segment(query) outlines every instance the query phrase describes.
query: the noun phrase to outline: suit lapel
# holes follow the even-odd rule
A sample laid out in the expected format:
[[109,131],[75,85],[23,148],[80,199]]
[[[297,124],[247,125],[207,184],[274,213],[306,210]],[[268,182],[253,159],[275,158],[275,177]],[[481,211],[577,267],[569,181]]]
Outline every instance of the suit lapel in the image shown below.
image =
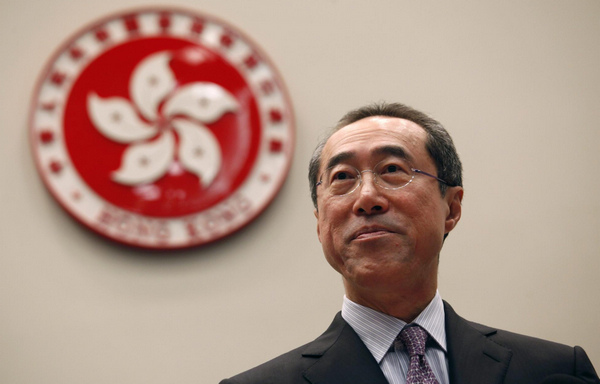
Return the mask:
[[444,302],[444,306],[446,322],[446,333],[448,348],[449,374],[451,384],[477,384],[484,383],[489,384],[502,383],[512,356],[512,351],[493,342],[488,337],[496,333],[494,329],[477,324],[468,322],[456,314],[450,305]]
[[339,312],[328,330],[306,348],[303,352],[304,358],[315,358],[316,362],[304,372],[304,376],[311,384],[362,384],[366,383],[373,384],[388,384],[377,362],[356,333],[343,319]]
[[[303,350],[302,357],[316,360],[303,374],[306,380],[312,384],[388,384],[378,364],[360,338],[338,313],[328,330]],[[503,382],[512,356],[512,351],[490,340],[489,336],[495,334],[496,330],[485,326],[469,322],[457,315],[449,304],[444,301],[450,384],[499,384]]]

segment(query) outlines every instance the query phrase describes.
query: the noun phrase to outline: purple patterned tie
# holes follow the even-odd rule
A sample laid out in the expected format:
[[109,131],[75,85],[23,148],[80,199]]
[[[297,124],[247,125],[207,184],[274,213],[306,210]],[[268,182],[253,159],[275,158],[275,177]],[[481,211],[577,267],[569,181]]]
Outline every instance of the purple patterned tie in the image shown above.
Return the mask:
[[399,341],[403,344],[408,352],[410,359],[410,364],[406,379],[406,384],[439,384],[433,372],[424,355],[425,353],[425,346],[428,336],[427,332],[418,326],[411,326],[409,327],[405,327],[400,333],[397,339]]

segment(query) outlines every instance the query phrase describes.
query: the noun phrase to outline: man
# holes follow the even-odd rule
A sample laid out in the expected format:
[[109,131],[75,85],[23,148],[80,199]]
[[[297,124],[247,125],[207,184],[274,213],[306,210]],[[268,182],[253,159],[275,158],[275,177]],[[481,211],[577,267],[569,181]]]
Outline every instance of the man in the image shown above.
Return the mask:
[[400,383],[479,384],[486,383],[600,383],[591,363],[583,350],[507,332],[467,321],[458,316],[448,304],[442,301],[437,290],[439,256],[444,240],[460,221],[463,195],[461,164],[451,138],[441,124],[422,113],[404,105],[383,103],[360,108],[345,115],[329,136],[316,149],[310,164],[309,177],[319,240],[328,263],[341,274],[346,293],[341,314],[337,315],[327,331],[314,341],[225,381],[221,384],[327,383],[334,384],[367,383],[371,384]]

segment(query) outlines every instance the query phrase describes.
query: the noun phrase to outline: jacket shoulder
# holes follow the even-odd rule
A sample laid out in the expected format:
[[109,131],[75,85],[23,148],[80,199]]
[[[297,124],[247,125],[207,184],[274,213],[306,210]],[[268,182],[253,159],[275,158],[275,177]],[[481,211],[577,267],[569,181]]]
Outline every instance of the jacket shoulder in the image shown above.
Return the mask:
[[338,313],[329,327],[325,332],[316,339],[310,342],[274,358],[266,362],[230,378],[222,381],[221,384],[305,384],[303,373],[316,363],[317,361],[339,337],[346,323],[342,318],[340,313]]
[[494,342],[511,350],[513,355],[509,371],[507,373],[507,379],[509,379],[518,372],[537,372],[541,375],[556,374],[572,375],[596,383],[600,382],[594,368],[585,351],[579,346],[574,347],[551,341],[524,335],[504,330],[499,329],[489,338]]
[[267,384],[278,383],[293,384],[300,383],[305,384],[302,373],[314,363],[313,359],[307,358],[303,358],[303,351],[310,343],[285,353],[277,357],[228,379],[221,381],[221,384]]
[[560,361],[571,360],[574,358],[573,347],[559,343],[513,332],[488,326],[473,322],[467,321],[472,327],[488,337],[492,341],[513,351],[514,356],[519,357],[525,355],[536,360],[543,359],[555,359]]
[[559,343],[492,327],[463,319],[468,326],[498,345],[511,351],[511,358],[506,374],[506,383],[514,383],[526,382],[523,377],[534,377],[538,380],[551,374],[560,374],[578,377],[592,383],[600,383],[594,368],[585,351],[579,346],[574,347]]

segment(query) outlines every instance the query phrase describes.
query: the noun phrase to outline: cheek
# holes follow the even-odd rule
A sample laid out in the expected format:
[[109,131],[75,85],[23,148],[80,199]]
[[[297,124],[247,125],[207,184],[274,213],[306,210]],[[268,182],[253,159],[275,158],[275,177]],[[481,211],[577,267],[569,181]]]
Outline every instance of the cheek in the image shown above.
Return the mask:
[[413,218],[414,227],[412,228],[416,231],[417,241],[417,246],[434,249],[441,248],[443,237],[445,230],[445,216],[442,208],[439,204],[429,201],[421,204],[418,211]]
[[319,207],[321,208],[318,213],[317,222],[318,233],[320,234],[320,237],[331,236],[335,232],[336,228],[343,224],[344,219],[342,217],[343,209],[333,202],[328,200],[323,200],[325,201],[320,202]]
[[327,259],[332,265],[339,256],[338,255],[343,247],[343,236],[345,225],[345,219],[341,210],[336,210],[334,206],[325,204],[320,206],[326,208],[319,211],[317,223],[317,230],[320,243],[321,242],[323,250]]
[[321,218],[318,223],[319,240],[324,247],[331,247],[335,239],[337,238],[336,233],[339,229],[339,225],[336,225],[335,220],[331,217],[326,214],[321,216]]
[[339,243],[339,236],[335,235],[336,227],[329,222],[319,224],[319,238],[326,261],[330,264],[330,266],[340,273],[342,273],[344,262],[342,257],[343,251],[340,249],[344,246]]

